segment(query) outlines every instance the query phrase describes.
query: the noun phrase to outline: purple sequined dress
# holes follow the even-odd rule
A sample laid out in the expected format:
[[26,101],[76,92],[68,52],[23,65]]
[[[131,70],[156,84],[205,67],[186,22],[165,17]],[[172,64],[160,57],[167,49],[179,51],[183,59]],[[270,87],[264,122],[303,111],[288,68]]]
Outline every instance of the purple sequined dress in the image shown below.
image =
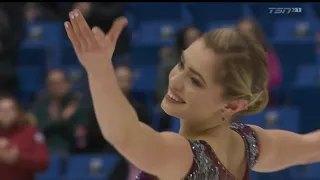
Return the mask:
[[[224,166],[219,160],[217,156],[209,144],[205,141],[199,140],[193,141],[189,140],[194,156],[193,160],[193,164],[187,176],[183,180],[237,180]],[[249,180],[249,169],[255,165],[259,153],[259,149],[257,140],[255,132],[250,127],[240,123],[234,123],[229,127],[239,134],[243,139],[245,143],[248,160],[248,165],[245,176],[244,176],[243,180]],[[136,177],[136,180],[157,180],[157,177],[155,177],[146,173],[142,173]]]

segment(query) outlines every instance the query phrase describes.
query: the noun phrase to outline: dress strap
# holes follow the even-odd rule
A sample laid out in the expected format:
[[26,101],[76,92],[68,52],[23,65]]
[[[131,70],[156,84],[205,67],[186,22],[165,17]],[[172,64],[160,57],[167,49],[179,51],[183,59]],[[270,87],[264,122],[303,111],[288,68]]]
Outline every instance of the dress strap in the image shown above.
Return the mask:
[[257,136],[253,129],[249,126],[241,123],[232,123],[230,127],[233,130],[239,134],[243,139],[245,143],[248,160],[249,167],[252,168],[253,168],[257,161],[259,154],[259,143],[257,139]]

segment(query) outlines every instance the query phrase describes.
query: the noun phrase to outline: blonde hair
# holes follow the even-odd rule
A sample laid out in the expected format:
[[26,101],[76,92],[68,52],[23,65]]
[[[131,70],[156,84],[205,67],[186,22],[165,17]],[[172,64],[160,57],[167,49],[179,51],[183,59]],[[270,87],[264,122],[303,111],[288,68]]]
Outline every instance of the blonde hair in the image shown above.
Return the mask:
[[207,47],[216,53],[219,58],[218,65],[218,69],[214,72],[217,72],[215,80],[223,86],[223,98],[230,100],[243,99],[248,100],[248,107],[239,113],[245,115],[258,113],[264,109],[268,102],[269,98],[267,88],[268,77],[267,60],[266,54],[261,45],[254,37],[243,33],[235,29],[229,28],[220,28],[206,33],[203,38]]

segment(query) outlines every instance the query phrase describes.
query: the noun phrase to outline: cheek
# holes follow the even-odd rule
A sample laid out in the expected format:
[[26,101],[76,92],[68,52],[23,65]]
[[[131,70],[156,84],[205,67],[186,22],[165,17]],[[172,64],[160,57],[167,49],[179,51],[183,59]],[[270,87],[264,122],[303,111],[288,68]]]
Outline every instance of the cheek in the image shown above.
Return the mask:
[[188,92],[188,103],[190,106],[190,108],[195,109],[196,112],[201,113],[208,115],[212,114],[214,112],[218,111],[223,105],[223,104],[219,99],[219,97],[213,97],[215,96],[210,93],[206,92],[208,93],[203,92],[203,93],[196,92],[196,90],[191,90],[193,89],[186,88],[186,89]]

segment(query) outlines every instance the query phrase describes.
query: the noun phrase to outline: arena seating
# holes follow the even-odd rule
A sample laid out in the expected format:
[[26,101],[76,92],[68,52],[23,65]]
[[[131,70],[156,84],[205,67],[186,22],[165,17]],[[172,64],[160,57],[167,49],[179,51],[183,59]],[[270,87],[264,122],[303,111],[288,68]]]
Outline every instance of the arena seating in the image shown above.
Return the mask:
[[[129,29],[132,33],[132,45],[131,59],[136,76],[134,87],[135,91],[146,94],[146,101],[150,107],[154,106],[154,95],[157,67],[159,60],[158,51],[161,46],[173,46],[175,42],[174,34],[183,26],[193,24],[199,27],[204,32],[214,28],[223,27],[232,27],[242,17],[255,17],[261,24],[281,61],[284,75],[284,82],[279,91],[286,95],[290,101],[286,107],[272,108],[266,110],[260,114],[243,118],[245,122],[268,128],[279,128],[299,132],[308,132],[320,128],[318,105],[320,101],[320,56],[316,49],[319,44],[315,38],[320,29],[319,13],[320,5],[316,3],[289,3],[285,4],[279,3],[127,3],[127,13],[130,21]],[[66,38],[62,23],[37,23],[28,25],[27,30],[28,37],[21,45],[19,68],[20,96],[22,100],[27,101],[29,97],[44,85],[44,78],[46,70],[55,67],[62,67],[66,69],[81,69],[70,43]],[[111,155],[89,155],[64,158],[57,155],[52,155],[50,168],[38,176],[37,180],[54,180],[58,179],[75,180],[106,180],[119,158]],[[313,180],[320,179],[319,172],[320,168],[319,164],[309,166],[295,167],[287,170],[269,174],[252,173],[252,180],[264,179],[283,180],[297,179],[302,180]],[[269,13],[268,7],[285,7],[301,7],[303,12],[279,15]],[[98,158],[97,162],[101,163],[104,174],[98,173],[92,174],[89,170],[93,158]],[[179,128],[179,123],[178,119],[172,119],[172,126],[169,130],[177,132]],[[62,176],[62,165],[67,171]],[[305,36],[296,36],[302,30]],[[154,121],[159,120],[155,117]]]

